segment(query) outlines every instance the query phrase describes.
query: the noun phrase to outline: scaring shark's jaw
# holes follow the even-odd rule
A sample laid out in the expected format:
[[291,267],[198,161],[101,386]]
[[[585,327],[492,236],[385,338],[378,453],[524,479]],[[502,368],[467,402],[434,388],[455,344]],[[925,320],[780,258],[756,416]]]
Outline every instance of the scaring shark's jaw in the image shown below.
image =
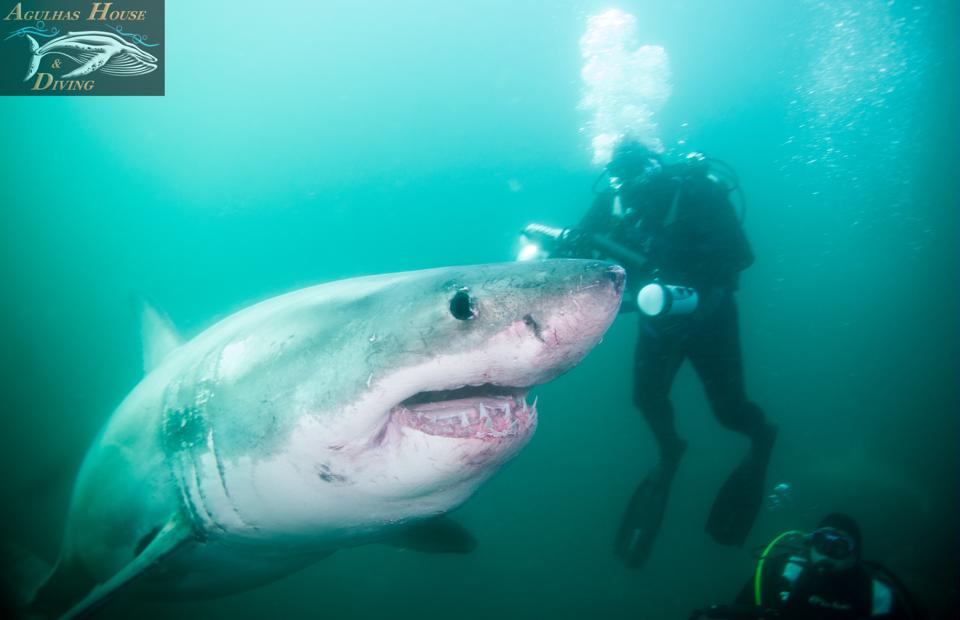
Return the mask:
[[462,388],[458,390],[420,393],[392,408],[390,412],[390,423],[413,429],[433,436],[467,439],[476,439],[488,442],[497,442],[526,435],[536,423],[536,403],[528,407],[525,390],[504,388],[491,385]]

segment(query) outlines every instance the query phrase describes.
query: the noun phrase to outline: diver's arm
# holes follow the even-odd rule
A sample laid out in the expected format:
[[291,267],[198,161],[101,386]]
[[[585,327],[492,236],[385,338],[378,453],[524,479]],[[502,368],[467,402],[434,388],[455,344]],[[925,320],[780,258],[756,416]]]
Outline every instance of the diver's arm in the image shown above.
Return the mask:
[[716,198],[717,202],[716,222],[720,237],[727,240],[726,255],[732,266],[738,272],[746,269],[753,264],[755,257],[740,220],[731,201],[726,193],[722,193]]
[[923,607],[911,593],[905,590],[902,584],[897,579],[895,584],[891,581],[881,580],[890,590],[893,596],[892,607],[888,613],[874,616],[886,620],[927,620],[928,615]]
[[739,273],[754,263],[754,254],[732,203],[723,187],[712,181],[704,180],[702,185],[696,189],[696,200],[700,200],[698,222],[700,229],[698,236],[698,252],[702,259],[710,263],[709,268],[713,273],[712,279],[719,285],[723,285],[735,290]]
[[587,236],[590,243],[603,254],[624,266],[629,271],[636,271],[644,267],[648,261],[646,257],[638,253],[631,250],[625,246],[612,240],[606,236],[594,233]]
[[554,246],[550,253],[560,257],[577,258],[592,258],[599,257],[617,262],[628,270],[638,270],[647,263],[647,258],[622,244],[612,240],[610,236],[618,222],[611,214],[613,195],[609,193],[601,193],[596,198],[593,204],[576,228],[560,229],[552,229],[536,224],[528,225],[524,233],[531,236],[549,240]]

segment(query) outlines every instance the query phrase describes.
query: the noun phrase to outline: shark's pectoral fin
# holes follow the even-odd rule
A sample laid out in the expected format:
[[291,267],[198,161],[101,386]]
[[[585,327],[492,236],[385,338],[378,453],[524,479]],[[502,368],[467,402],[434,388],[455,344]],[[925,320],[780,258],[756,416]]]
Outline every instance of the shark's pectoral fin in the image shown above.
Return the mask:
[[72,606],[58,620],[71,620],[87,617],[121,589],[131,584],[153,567],[178,550],[195,539],[191,528],[180,515],[176,515],[165,524],[144,538],[137,548],[139,552],[130,563],[105,582],[95,585],[80,602]]
[[74,601],[79,599],[94,585],[76,563],[67,561],[61,558],[39,586],[31,593],[28,588],[24,588],[25,594],[23,605],[27,613],[23,616],[56,617]]
[[468,530],[449,516],[444,515],[406,526],[398,532],[390,536],[384,543],[401,548],[428,553],[451,553],[464,554],[472,552],[476,546],[476,539]]
[[161,363],[171,351],[180,346],[182,340],[172,323],[166,315],[145,300],[139,300],[141,323],[141,331],[143,354],[143,367],[145,373],[149,373]]
[[48,581],[53,572],[50,565],[31,552],[16,543],[1,543],[0,548],[0,613],[5,617],[20,617],[34,598],[37,591]]

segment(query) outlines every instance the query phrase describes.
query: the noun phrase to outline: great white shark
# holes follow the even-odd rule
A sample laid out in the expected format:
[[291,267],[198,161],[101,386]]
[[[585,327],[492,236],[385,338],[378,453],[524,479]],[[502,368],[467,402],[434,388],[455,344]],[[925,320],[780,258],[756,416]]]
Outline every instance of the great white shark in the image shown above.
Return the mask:
[[75,483],[59,560],[27,608],[40,616],[71,618],[89,614],[115,593],[128,587],[142,594],[165,597],[219,595],[254,588],[299,570],[340,548],[390,539],[434,522],[457,542],[457,526],[441,521],[530,440],[537,423],[536,405],[527,402],[528,390],[572,368],[598,343],[618,312],[624,281],[624,270],[610,263],[580,259],[456,267],[343,280],[306,288],[263,301],[231,315],[183,343],[159,314],[147,309],[144,359],[147,374],[119,405],[89,449]]

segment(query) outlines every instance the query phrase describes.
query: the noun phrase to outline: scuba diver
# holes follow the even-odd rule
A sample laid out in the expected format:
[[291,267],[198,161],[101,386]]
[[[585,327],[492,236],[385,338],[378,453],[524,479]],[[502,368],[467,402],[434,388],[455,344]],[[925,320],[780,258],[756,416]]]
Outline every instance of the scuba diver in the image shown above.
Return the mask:
[[[664,514],[673,477],[688,444],[678,434],[669,395],[676,373],[685,359],[689,359],[702,382],[714,414],[722,425],[751,439],[750,451],[718,492],[705,529],[719,544],[739,546],[744,542],[762,505],[765,474],[776,434],[776,427],[767,422],[760,408],[748,400],[745,391],[735,295],[739,273],[753,263],[753,255],[729,195],[733,189],[711,173],[711,161],[699,154],[690,154],[682,162],[670,165],[639,141],[624,137],[616,146],[606,171],[610,187],[601,191],[576,229],[555,229],[533,223],[524,230],[524,238],[537,241],[552,256],[599,257],[617,261],[626,268],[628,293],[624,295],[624,310],[640,309],[640,326],[635,356],[634,398],[656,440],[660,459],[639,485],[629,503],[616,540],[616,553],[629,568],[641,568],[649,555]],[[545,254],[532,243],[521,251],[521,259]]]
[[[760,556],[754,577],[746,584],[733,605],[717,605],[694,612],[691,618],[719,618],[736,619],[779,618],[787,620],[809,620],[882,618],[889,620],[916,620],[923,617],[917,605],[895,575],[877,563],[862,561],[862,540],[859,527],[850,516],[835,512],[823,518],[816,529],[810,534],[797,531],[786,532],[773,540]],[[782,539],[800,540],[801,547],[769,559],[770,552]]]

